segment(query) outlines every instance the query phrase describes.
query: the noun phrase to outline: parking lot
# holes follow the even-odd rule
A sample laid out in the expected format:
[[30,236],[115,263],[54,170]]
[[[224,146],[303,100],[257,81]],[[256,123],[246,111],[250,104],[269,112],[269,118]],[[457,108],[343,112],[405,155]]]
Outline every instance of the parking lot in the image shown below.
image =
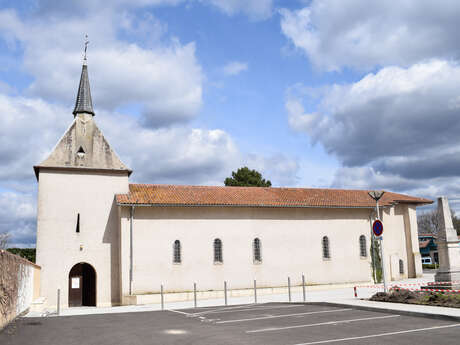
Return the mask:
[[457,344],[460,337],[460,322],[456,320],[438,319],[426,317],[410,316],[387,312],[379,312],[322,304],[306,304],[268,303],[232,306],[131,313],[20,319],[0,334],[0,344],[99,344],[140,344],[197,344],[204,345],[249,344],[272,345],[346,344]]

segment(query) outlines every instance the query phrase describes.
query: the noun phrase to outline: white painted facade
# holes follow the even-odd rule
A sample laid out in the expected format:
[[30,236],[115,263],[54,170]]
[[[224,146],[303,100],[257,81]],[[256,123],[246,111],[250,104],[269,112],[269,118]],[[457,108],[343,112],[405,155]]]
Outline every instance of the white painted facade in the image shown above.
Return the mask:
[[[307,284],[323,284],[371,281],[371,260],[369,254],[371,228],[374,212],[368,209],[298,208],[190,207],[142,207],[135,207],[133,222],[133,294],[158,293],[162,283],[166,292],[190,291],[196,281],[200,290],[222,289],[224,280],[234,289],[250,288],[255,278],[259,287],[285,286],[288,275],[293,285],[301,284],[301,276],[305,274]],[[393,280],[421,275],[421,264],[414,268],[414,259],[417,255],[407,244],[417,240],[416,223],[408,224],[416,208],[405,205],[399,205],[384,209],[386,264]],[[129,295],[130,239],[130,207],[121,207],[121,264],[122,296]],[[217,237],[223,242],[223,263],[214,263],[213,242]],[[253,241],[256,237],[261,240],[262,263],[253,263]],[[173,263],[173,244],[175,240],[180,240],[182,252],[182,263]],[[322,259],[322,236],[328,236],[330,243],[330,259]],[[360,255],[359,238],[363,234],[366,238],[366,258]],[[400,258],[404,264],[404,273],[400,274],[399,265]]]
[[34,297],[34,282],[36,278],[35,275],[39,275],[39,270],[35,266],[24,263],[25,264],[21,264],[19,271],[21,276],[18,280],[19,284],[18,289],[18,294],[16,302],[16,315],[20,315],[22,313],[30,307],[33,301]]
[[[119,193],[126,193],[128,189],[128,174],[54,170],[45,170],[40,172],[39,181],[37,231],[37,264],[41,266],[41,295],[47,299],[49,305],[55,305],[56,301],[57,289],[61,289],[61,302],[63,306],[67,306],[69,272],[74,265],[81,262],[85,262],[93,266],[96,271],[97,290],[97,306],[106,306],[119,303],[119,280],[118,276],[119,268],[119,240],[117,208],[114,202],[114,194]],[[80,233],[76,232],[77,214],[80,214]]]

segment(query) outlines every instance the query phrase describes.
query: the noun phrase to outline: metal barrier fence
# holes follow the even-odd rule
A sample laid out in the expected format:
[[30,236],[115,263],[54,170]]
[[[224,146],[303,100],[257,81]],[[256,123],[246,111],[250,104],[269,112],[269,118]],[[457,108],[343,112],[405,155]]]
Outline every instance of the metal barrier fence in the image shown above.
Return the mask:
[[[280,294],[285,296],[287,293],[287,300],[291,303],[293,299],[292,296],[292,292],[291,277],[287,277],[287,285],[273,288],[262,287],[258,287],[256,278],[253,281],[252,294],[253,299],[253,303],[258,304],[258,292],[269,289],[285,290],[285,294]],[[212,291],[215,292],[223,292],[223,302],[226,307],[229,303],[229,291],[228,287],[229,285],[227,281],[223,281],[223,290]],[[199,292],[197,282],[193,282],[193,304],[194,308],[198,308],[198,298],[197,296]],[[302,302],[306,302],[307,294],[305,280],[305,275],[302,275],[302,283],[295,286],[302,288]],[[160,287],[160,292],[161,310],[165,310],[165,296],[169,295],[165,291],[163,283]],[[231,291],[241,291],[245,290],[247,291],[250,289],[236,289]],[[251,295],[242,295],[238,297],[250,297]],[[270,294],[270,296],[277,295],[279,294]]]

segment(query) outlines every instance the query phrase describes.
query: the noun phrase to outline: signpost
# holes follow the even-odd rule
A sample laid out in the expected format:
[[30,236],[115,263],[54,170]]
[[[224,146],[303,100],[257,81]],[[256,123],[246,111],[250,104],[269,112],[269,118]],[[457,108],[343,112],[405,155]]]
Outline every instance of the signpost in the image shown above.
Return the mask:
[[377,219],[373,223],[372,227],[374,234],[380,242],[381,260],[382,268],[382,272],[384,288],[384,292],[388,292],[387,282],[386,278],[385,261],[384,257],[383,240],[383,224],[380,218],[378,201],[382,197],[385,192],[383,191],[372,191],[368,193],[376,202],[376,207]]
[[373,223],[373,227],[372,225],[373,231],[376,237],[380,237],[382,235],[383,231],[383,223],[378,219],[376,219]]

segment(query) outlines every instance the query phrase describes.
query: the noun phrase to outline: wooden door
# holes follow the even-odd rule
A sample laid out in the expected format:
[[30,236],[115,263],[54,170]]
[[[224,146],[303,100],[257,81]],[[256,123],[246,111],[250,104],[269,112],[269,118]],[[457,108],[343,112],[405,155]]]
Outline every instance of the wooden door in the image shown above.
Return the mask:
[[81,275],[77,275],[79,276],[70,276],[69,279],[69,306],[71,307],[78,306],[82,306],[83,286],[83,280]]

